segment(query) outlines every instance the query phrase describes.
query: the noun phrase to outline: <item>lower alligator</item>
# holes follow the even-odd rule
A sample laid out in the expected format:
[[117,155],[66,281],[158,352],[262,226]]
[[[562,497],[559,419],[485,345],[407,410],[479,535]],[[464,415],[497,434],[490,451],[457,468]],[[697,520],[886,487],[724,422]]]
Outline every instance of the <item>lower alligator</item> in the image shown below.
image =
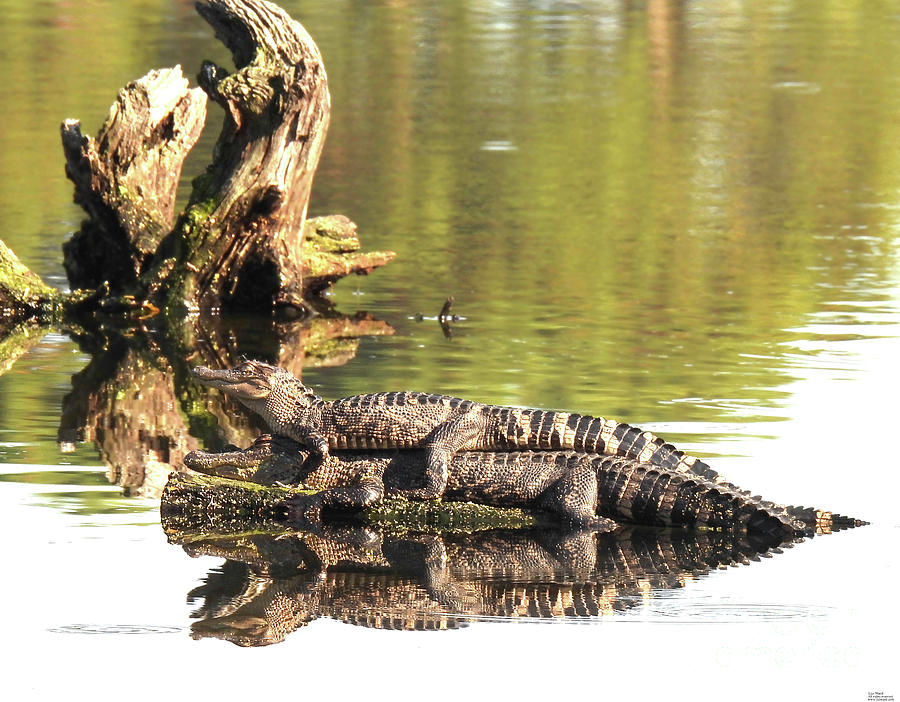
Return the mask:
[[[567,521],[604,529],[614,528],[616,522],[736,531],[762,535],[775,540],[863,524],[857,520],[810,508],[780,506],[728,485],[621,457],[597,456],[568,451],[462,452],[450,461],[445,498],[508,507],[523,507],[547,511]],[[246,450],[222,453],[193,452],[184,459],[189,468],[226,477],[297,484],[320,491],[314,495],[293,497],[289,505],[292,517],[313,520],[321,509],[358,510],[374,506],[386,494],[407,494],[421,477],[421,453],[416,451],[385,452],[339,452],[321,460],[287,438],[266,436]],[[261,465],[270,472],[268,478],[256,470]]]
[[201,367],[193,369],[194,376],[203,384],[220,389],[261,416],[273,433],[293,438],[325,458],[331,449],[425,449],[425,484],[411,495],[421,499],[440,499],[448,485],[450,460],[462,450],[508,451],[513,450],[568,450],[601,455],[618,456],[655,465],[669,473],[679,473],[721,483],[722,479],[706,463],[684,453],[649,432],[614,420],[571,413],[488,405],[441,395],[410,392],[391,392],[360,395],[327,402],[285,369],[255,361],[246,361],[231,369],[217,370]]

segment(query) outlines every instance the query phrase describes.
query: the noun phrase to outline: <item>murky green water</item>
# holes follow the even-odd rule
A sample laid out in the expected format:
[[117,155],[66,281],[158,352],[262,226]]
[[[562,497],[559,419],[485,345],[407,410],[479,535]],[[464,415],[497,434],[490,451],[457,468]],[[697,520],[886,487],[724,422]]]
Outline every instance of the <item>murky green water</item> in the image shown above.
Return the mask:
[[[396,634],[318,619],[278,644],[256,653],[188,637],[196,602],[184,600],[222,561],[209,556],[193,560],[164,540],[154,495],[166,473],[125,476],[135,458],[107,468],[113,431],[60,452],[61,411],[79,400],[72,379],[91,358],[69,338],[51,333],[0,376],[0,496],[10,556],[3,588],[11,609],[14,690],[38,698],[73,685],[107,699],[116,690],[141,699],[183,684],[188,691],[259,691],[260,678],[283,690],[325,677],[332,692],[358,671],[357,689],[404,697],[426,690],[515,696],[590,691],[633,696],[636,684],[649,695],[690,690],[700,699],[729,696],[855,700],[900,690],[883,634],[898,625],[891,589],[896,580],[897,398],[900,376],[900,9],[891,2],[477,2],[283,2],[310,30],[324,54],[333,96],[333,122],[311,202],[312,213],[342,212],[358,222],[365,247],[398,251],[397,260],[372,276],[340,283],[332,297],[341,313],[368,312],[394,333],[364,336],[342,366],[306,364],[303,377],[327,397],[405,387],[500,403],[569,409],[638,423],[705,457],[736,483],[778,501],[819,506],[873,521],[873,526],[812,540],[761,563],[683,578],[684,588],[622,591],[632,604],[588,627],[481,624],[438,635]],[[62,118],[78,116],[93,133],[121,85],[153,68],[181,63],[191,75],[204,58],[230,62],[189,2],[1,2],[5,81],[0,97],[0,235],[32,269],[64,287],[60,246],[82,218],[64,176],[57,130]],[[184,408],[149,408],[120,399],[120,427]],[[448,339],[433,318],[451,294],[459,316]],[[238,352],[252,352],[269,323],[253,319]],[[218,131],[211,123],[189,168],[201,169]],[[134,374],[160,382],[137,359]]]

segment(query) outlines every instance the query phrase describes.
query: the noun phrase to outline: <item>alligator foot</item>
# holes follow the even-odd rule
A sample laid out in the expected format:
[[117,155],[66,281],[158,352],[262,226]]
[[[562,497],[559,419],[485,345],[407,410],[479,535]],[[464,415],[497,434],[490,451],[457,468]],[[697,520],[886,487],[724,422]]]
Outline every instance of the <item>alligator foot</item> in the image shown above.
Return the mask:
[[284,502],[287,509],[287,519],[293,526],[317,524],[321,522],[321,515],[323,503],[322,493],[309,495],[295,495]]

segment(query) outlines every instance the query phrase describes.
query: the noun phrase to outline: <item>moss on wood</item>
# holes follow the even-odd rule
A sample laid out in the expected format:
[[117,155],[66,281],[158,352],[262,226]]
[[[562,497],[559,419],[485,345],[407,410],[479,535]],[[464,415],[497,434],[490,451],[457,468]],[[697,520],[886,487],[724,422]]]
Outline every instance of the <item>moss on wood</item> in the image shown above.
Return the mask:
[[37,313],[52,314],[55,307],[61,303],[64,295],[45,283],[21,262],[15,253],[0,239],[0,317],[8,319],[22,319],[33,316]]
[[[282,533],[291,527],[283,522],[286,512],[285,501],[295,494],[311,494],[315,491],[276,485],[265,485],[221,476],[230,474],[228,467],[219,467],[217,476],[191,472],[172,472],[162,496],[161,513],[169,537],[181,542],[205,535],[244,532]],[[356,516],[369,524],[400,532],[474,531],[499,528],[510,529],[531,527],[537,523],[537,517],[526,510],[494,507],[472,503],[447,501],[419,502],[391,496],[372,507],[361,510]],[[238,476],[245,474],[236,468],[232,474]]]

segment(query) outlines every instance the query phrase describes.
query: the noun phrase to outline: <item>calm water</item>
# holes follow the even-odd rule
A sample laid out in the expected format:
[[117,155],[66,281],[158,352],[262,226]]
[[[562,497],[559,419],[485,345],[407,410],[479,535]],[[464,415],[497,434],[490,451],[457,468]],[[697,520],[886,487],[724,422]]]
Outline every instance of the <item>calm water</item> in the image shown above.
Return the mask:
[[[46,334],[0,377],[0,498],[9,554],[3,587],[14,649],[4,684],[18,698],[75,690],[143,699],[183,686],[187,694],[212,692],[317,691],[359,690],[360,694],[556,696],[578,691],[642,696],[865,700],[870,691],[898,695],[895,655],[897,558],[897,396],[900,373],[900,8],[892,2],[478,2],[283,2],[321,45],[334,96],[332,125],[311,206],[313,213],[343,212],[357,222],[366,247],[398,251],[395,263],[371,276],[339,283],[332,298],[341,314],[369,313],[375,320],[358,339],[345,339],[339,366],[307,349],[303,377],[328,397],[382,389],[430,390],[500,403],[559,408],[616,417],[648,428],[705,457],[737,484],[781,502],[811,504],[869,520],[873,526],[812,540],[748,566],[700,569],[671,589],[639,574],[617,593],[623,605],[582,625],[499,624],[489,615],[458,631],[424,634],[379,631],[319,617],[275,646],[252,650],[189,635],[200,600],[186,596],[219,573],[221,557],[191,557],[165,541],[157,510],[168,461],[216,436],[203,400],[155,405],[134,388],[168,387],[172,376],[146,350],[113,348],[100,358],[59,333]],[[229,60],[189,2],[1,2],[7,80],[0,98],[0,235],[31,268],[63,288],[60,246],[81,219],[63,174],[58,123],[74,116],[95,132],[120,86],[153,68],[181,63],[191,75],[203,59]],[[257,351],[271,324],[235,322],[236,353]],[[462,319],[448,339],[433,318],[450,294]],[[116,410],[114,424],[79,424],[97,398]],[[171,419],[177,425],[164,448],[133,442]],[[112,363],[131,385],[97,386],[92,369]],[[217,133],[215,114],[188,170],[201,169]]]

